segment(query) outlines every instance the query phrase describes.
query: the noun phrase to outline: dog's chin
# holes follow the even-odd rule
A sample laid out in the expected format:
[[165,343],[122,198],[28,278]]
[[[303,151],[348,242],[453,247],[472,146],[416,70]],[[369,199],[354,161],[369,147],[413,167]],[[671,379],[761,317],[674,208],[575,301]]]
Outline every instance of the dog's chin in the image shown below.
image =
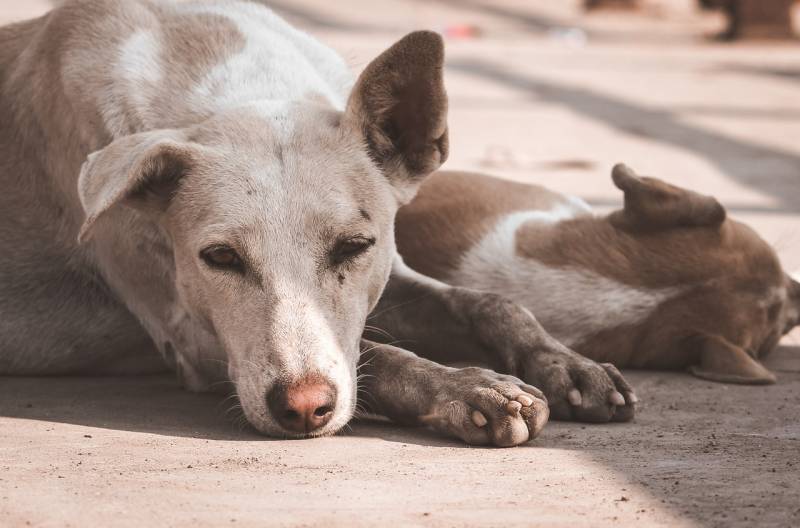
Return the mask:
[[281,439],[294,440],[299,440],[323,437],[336,435],[347,424],[347,420],[340,424],[331,424],[317,430],[306,433],[298,433],[285,430],[279,427],[264,429],[254,426],[257,431],[261,434],[268,437]]
[[348,409],[336,413],[329,423],[320,429],[305,433],[299,433],[286,430],[276,423],[270,420],[252,420],[247,417],[249,425],[258,433],[269,438],[296,440],[332,436],[338,433],[353,418],[353,411]]

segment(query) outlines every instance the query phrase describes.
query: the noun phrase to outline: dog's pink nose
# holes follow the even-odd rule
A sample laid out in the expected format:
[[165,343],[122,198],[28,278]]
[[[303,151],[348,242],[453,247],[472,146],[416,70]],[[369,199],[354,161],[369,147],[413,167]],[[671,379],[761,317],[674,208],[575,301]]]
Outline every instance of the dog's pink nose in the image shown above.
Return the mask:
[[267,397],[267,402],[272,415],[282,427],[289,431],[297,433],[309,433],[321,428],[329,422],[332,417],[336,402],[336,390],[330,382],[321,376],[314,376],[289,384],[277,383]]

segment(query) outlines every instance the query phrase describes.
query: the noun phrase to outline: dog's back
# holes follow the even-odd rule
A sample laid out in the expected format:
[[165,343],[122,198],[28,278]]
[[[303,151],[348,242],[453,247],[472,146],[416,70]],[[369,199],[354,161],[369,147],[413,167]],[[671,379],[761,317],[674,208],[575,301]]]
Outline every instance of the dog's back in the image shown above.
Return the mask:
[[[720,339],[757,357],[773,349],[781,334],[797,323],[800,287],[785,275],[772,249],[747,227],[729,219],[717,201],[649,179],[621,177],[619,169],[614,180],[626,193],[626,208],[606,217],[592,216],[580,201],[544,189],[472,174],[439,173],[423,186],[417,199],[399,212],[398,220],[398,249],[410,266],[453,284],[502,294],[528,307],[550,333],[585,356],[623,366],[675,369],[703,363],[709,339]],[[749,372],[763,382],[771,379],[767,372]]]

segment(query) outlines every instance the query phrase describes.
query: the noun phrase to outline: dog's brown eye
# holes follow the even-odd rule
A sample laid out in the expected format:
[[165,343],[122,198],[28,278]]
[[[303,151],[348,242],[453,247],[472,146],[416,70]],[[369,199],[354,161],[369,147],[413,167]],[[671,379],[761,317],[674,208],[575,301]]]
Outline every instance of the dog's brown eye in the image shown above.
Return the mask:
[[224,246],[214,246],[201,251],[200,256],[209,266],[217,268],[226,269],[241,270],[243,266],[242,260],[234,249]]
[[331,261],[335,266],[353,260],[362,254],[366,252],[369,248],[375,244],[375,239],[361,236],[339,240],[334,247],[330,255]]

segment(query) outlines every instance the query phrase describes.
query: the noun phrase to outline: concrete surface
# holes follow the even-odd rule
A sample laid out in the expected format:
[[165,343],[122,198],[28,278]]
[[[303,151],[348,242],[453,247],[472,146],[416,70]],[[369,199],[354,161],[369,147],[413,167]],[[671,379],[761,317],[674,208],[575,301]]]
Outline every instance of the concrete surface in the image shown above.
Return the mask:
[[[239,428],[218,396],[185,394],[168,378],[76,378],[0,379],[0,526],[164,525],[299,526],[425,525],[438,526],[800,526],[800,336],[795,333],[767,363],[778,373],[779,384],[768,387],[721,386],[679,374],[627,372],[643,402],[634,423],[597,426],[552,422],[540,438],[527,446],[506,450],[468,448],[418,429],[404,429],[383,423],[357,423],[338,437],[304,441],[273,441]],[[449,38],[446,78],[451,98],[452,155],[447,167],[485,170],[513,179],[539,182],[583,196],[602,209],[622,202],[607,176],[612,164],[623,160],[638,170],[720,196],[733,215],[749,222],[777,248],[788,269],[800,271],[800,47],[795,44],[718,44],[706,39],[724,25],[718,15],[696,13],[692,1],[646,1],[638,13],[604,13],[583,17],[576,1],[513,0],[369,1],[279,0],[270,4],[296,24],[339,49],[357,69],[406,31],[424,27],[446,31],[456,25],[475,25],[479,38]],[[50,5],[45,0],[0,0],[0,24],[41,13]]]

